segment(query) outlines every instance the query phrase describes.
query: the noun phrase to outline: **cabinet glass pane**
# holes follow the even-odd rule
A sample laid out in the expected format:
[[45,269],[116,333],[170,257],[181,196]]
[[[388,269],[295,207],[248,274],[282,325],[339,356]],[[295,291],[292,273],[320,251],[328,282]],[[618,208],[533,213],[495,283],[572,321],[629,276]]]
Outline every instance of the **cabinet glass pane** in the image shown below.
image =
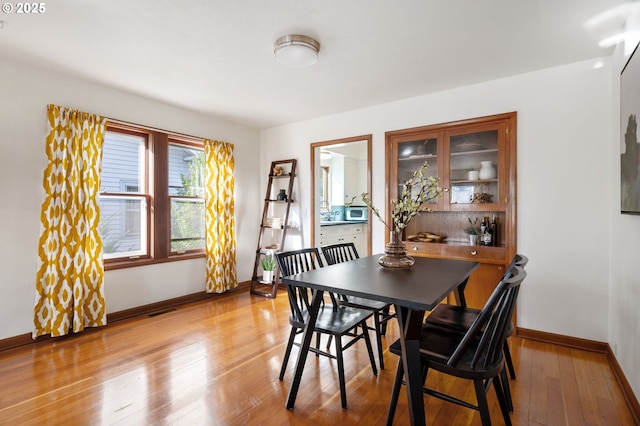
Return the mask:
[[449,172],[451,188],[451,204],[498,203],[498,130],[491,131],[465,134],[450,137],[450,151]]
[[[400,194],[402,190],[402,185],[413,176],[413,173],[419,169],[426,160],[429,166],[426,172],[427,175],[437,177],[438,175],[438,165],[437,138],[424,139],[413,141],[404,142],[397,144],[397,149],[398,167],[397,171],[398,175],[398,188],[397,193]],[[431,200],[427,203],[432,204],[437,200]]]

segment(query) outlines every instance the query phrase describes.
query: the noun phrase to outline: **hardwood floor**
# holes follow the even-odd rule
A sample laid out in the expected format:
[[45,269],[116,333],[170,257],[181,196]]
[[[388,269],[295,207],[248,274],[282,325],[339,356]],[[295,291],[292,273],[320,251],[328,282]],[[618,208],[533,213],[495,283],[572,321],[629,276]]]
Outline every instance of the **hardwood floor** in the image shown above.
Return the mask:
[[[341,408],[335,360],[309,355],[295,407],[292,411],[284,408],[295,360],[291,359],[284,382],[277,379],[289,330],[287,296],[282,290],[274,301],[250,295],[246,291],[189,304],[162,314],[124,320],[74,336],[49,340],[0,352],[0,425],[287,425],[365,425],[384,424],[397,357],[385,351],[385,369],[373,377],[363,341],[345,352],[348,409]],[[514,425],[630,425],[634,423],[605,355],[512,337],[510,342],[518,379],[511,382],[515,408],[512,418]],[[427,422],[431,425],[480,425],[477,412],[425,396]],[[474,402],[473,387],[467,381],[457,380],[432,372],[427,384]],[[394,425],[409,424],[405,392],[401,395]],[[489,391],[493,425],[503,424],[494,391]],[[396,323],[389,327],[386,345],[398,337]]]

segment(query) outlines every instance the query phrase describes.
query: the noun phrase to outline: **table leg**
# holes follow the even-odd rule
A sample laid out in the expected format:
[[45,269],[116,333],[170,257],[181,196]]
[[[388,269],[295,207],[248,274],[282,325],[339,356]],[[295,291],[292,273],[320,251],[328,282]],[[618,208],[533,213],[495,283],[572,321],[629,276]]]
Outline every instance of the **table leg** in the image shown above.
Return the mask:
[[457,305],[465,308],[467,307],[466,303],[466,299],[464,293],[466,286],[468,282],[469,278],[467,277],[454,291],[454,296],[456,300]]
[[323,291],[315,290],[314,289],[312,302],[310,308],[308,321],[305,325],[303,333],[303,337],[296,363],[294,375],[292,383],[286,403],[286,408],[291,409],[294,407],[295,401],[299,387],[304,367],[312,338],[315,325],[319,310],[323,297]]
[[424,425],[425,421],[424,402],[422,388],[422,373],[419,349],[419,341],[424,315],[424,311],[415,311],[396,305],[395,309],[398,314],[399,327],[401,331],[400,338],[403,366],[405,374],[405,379],[411,423],[411,425]]

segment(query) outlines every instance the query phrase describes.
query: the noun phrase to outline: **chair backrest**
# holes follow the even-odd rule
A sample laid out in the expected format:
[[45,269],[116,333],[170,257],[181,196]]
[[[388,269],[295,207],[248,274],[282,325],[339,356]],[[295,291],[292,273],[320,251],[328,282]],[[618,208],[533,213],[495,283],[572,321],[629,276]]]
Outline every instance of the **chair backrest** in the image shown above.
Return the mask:
[[527,264],[529,260],[525,255],[520,254],[516,254],[512,260],[509,266],[506,270],[504,275],[502,279],[506,279],[510,277],[512,272],[512,268],[516,266],[520,266],[523,270]]
[[324,266],[321,257],[317,248],[307,248],[286,252],[276,253],[276,257],[280,270],[282,276],[288,276],[316,269]]
[[527,264],[529,260],[525,255],[519,254],[515,254],[513,261],[512,259],[512,264],[522,267],[524,269]]
[[[506,269],[504,274],[501,280],[507,279],[511,276],[513,267],[518,266],[524,269],[527,264],[529,260],[527,257],[521,254],[516,254],[512,260],[510,264]],[[459,291],[458,295],[459,299],[458,302],[459,306],[466,308],[467,306],[464,291],[468,282],[466,281],[459,286]]]
[[355,245],[352,241],[348,243],[340,243],[321,247],[322,252],[326,261],[328,265],[332,265],[338,263],[354,260],[359,258]]
[[[279,253],[275,254],[282,276],[288,276],[317,269],[324,266],[319,252],[317,248],[307,248],[303,249]],[[309,289],[305,287],[295,286],[286,284],[291,312],[291,320],[299,325],[304,324],[305,312],[309,309],[311,302],[311,295]]]
[[514,265],[510,268],[511,272],[508,277],[503,278],[496,287],[485,305],[470,328],[465,334],[448,361],[448,365],[455,366],[470,349],[475,345],[475,349],[471,363],[473,369],[480,360],[484,366],[494,365],[502,356],[503,345],[508,333],[508,326],[514,311],[520,286],[527,274],[522,267]]
[[[321,247],[323,255],[328,265],[331,265],[348,261],[351,261],[359,258],[356,248],[354,243],[350,242],[348,243],[340,243]],[[338,298],[344,302],[348,302],[348,297],[343,294],[334,294],[331,296],[334,301]]]
[[511,265],[510,263],[509,269],[510,269],[514,266],[518,266],[524,269],[525,269],[526,266],[529,260],[525,255],[520,254],[516,254],[512,260]]

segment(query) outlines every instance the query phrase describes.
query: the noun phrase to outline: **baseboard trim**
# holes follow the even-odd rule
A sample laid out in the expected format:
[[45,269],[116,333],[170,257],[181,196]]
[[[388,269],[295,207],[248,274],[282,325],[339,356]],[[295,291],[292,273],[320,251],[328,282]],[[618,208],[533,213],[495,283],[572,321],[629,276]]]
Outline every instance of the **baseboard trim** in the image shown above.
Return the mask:
[[516,335],[522,338],[560,345],[605,354],[611,366],[626,402],[633,416],[636,425],[640,425],[640,405],[627,379],[622,370],[612,349],[608,343],[578,338],[534,330],[517,327],[516,331]]
[[191,303],[214,298],[218,299],[230,296],[242,291],[246,291],[250,286],[250,281],[242,282],[236,287],[222,293],[212,293],[200,292],[158,302],[108,314],[107,319],[107,324],[143,315],[152,315],[157,312]]
[[[250,287],[250,281],[240,282],[236,288],[227,291],[223,293],[213,293],[199,292],[133,308],[108,314],[107,315],[107,327],[112,323],[144,315],[151,315],[155,313],[187,304],[204,300],[224,298],[242,291],[248,291]],[[27,333],[20,335],[11,337],[0,340],[0,352],[6,350],[17,347],[41,342],[51,339],[50,335],[40,336],[34,340],[31,333]]]
[[535,330],[518,327],[516,329],[516,335],[523,338],[545,342],[589,351],[606,354],[608,345],[607,343],[563,335],[551,333]]
[[607,343],[607,357],[616,377],[616,379],[620,386],[624,397],[632,413],[636,425],[640,425],[640,404],[634,393],[632,388],[623,372],[611,347]]

